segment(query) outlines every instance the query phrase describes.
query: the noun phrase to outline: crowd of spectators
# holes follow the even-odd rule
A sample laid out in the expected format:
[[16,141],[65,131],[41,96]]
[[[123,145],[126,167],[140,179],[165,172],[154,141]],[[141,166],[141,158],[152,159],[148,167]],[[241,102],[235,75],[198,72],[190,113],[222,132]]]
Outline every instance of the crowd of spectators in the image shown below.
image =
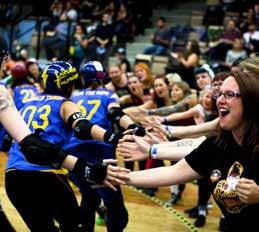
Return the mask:
[[[45,51],[43,55],[49,60],[56,59],[66,59],[71,58],[77,67],[82,60],[82,56],[87,59],[98,58],[107,65],[107,58],[110,54],[114,54],[117,48],[125,48],[127,42],[134,41],[135,36],[144,33],[145,28],[151,25],[150,18],[152,14],[152,3],[145,7],[141,1],[131,1],[109,0],[99,1],[101,0],[87,0],[83,1],[73,0],[54,0],[50,6],[49,11],[42,24],[43,35],[40,44],[40,48]],[[7,15],[3,21],[4,27],[10,26]],[[16,5],[9,4],[8,7],[16,9]],[[15,37],[12,45],[15,47],[17,42]],[[31,44],[21,45],[28,49]],[[17,51],[13,51],[13,55],[20,55],[14,53]],[[11,39],[7,36],[6,40]],[[19,53],[21,49],[19,46]],[[78,48],[81,48],[81,52]]]

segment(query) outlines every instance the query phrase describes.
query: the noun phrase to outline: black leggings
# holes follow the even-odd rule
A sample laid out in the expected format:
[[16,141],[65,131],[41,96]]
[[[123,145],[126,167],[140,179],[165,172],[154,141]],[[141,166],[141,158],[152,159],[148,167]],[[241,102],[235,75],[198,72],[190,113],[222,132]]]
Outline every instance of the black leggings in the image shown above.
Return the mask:
[[8,232],[15,232],[14,228],[12,226],[8,220],[0,204],[0,227],[1,231]]
[[[79,231],[79,209],[76,198],[65,176],[60,174],[56,174],[48,172],[14,170],[6,173],[5,178],[5,184],[7,195],[29,228],[33,232],[50,232],[59,231],[70,232]],[[59,230],[54,224],[54,218],[59,224]]]
[[210,200],[211,192],[211,188],[212,188],[211,184],[208,180],[207,178],[203,178],[198,180],[198,206],[205,206],[206,208],[209,198]]

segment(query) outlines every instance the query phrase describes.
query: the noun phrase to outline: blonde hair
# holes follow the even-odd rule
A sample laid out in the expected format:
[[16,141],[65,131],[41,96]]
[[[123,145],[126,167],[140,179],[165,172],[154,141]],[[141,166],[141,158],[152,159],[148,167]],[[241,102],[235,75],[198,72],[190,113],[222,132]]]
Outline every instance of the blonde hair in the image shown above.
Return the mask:
[[242,71],[247,72],[251,72],[257,75],[258,73],[259,75],[259,57],[254,57],[256,58],[249,58],[243,61],[239,64],[239,68],[240,67]]
[[172,86],[172,87],[175,86],[180,87],[178,88],[182,89],[183,93],[183,97],[184,99],[187,95],[191,94],[191,90],[188,83],[184,81],[179,81],[181,82],[174,82]]
[[199,100],[198,100],[201,105],[202,105],[202,102],[205,94],[209,92],[211,92],[212,94],[213,90],[210,86],[210,88],[205,88],[204,90],[200,91],[199,98]]

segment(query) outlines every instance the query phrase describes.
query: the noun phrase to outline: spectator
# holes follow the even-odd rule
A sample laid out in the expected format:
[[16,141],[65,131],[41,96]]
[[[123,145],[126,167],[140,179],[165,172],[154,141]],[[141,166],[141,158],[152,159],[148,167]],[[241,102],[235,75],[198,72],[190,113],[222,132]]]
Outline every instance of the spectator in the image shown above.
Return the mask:
[[98,46],[96,50],[98,56],[100,61],[105,67],[106,69],[108,66],[108,56],[110,53],[111,48],[112,44],[112,41],[114,33],[114,28],[112,24],[109,24],[109,15],[106,13],[105,12],[102,16],[102,22],[97,26],[96,33],[96,41]]
[[[60,12],[62,3],[61,3],[57,1],[56,6],[54,3],[54,8],[52,8],[53,12],[52,11],[53,16],[52,17],[56,17],[57,18],[59,15],[59,19],[56,19],[55,18],[55,23],[51,22],[52,24],[48,25],[46,29],[46,33],[45,37],[42,42],[42,46],[44,47],[46,53],[46,57],[48,60],[63,59],[68,55],[68,50],[69,46],[68,41],[72,32],[72,27],[77,19],[78,15],[76,10],[73,6],[70,1],[67,1],[64,9],[60,15]],[[54,16],[55,12],[58,14]],[[55,10],[58,9],[58,11],[56,12]]]
[[73,5],[70,1],[66,1],[66,3],[65,8],[60,17],[60,19],[64,20],[68,20],[75,21],[77,20],[78,16],[77,10],[75,9]]
[[166,55],[167,54],[167,50],[169,46],[170,41],[170,37],[169,30],[165,28],[167,27],[165,25],[166,21],[164,17],[160,17],[157,21],[157,28],[154,34],[152,35],[151,36],[151,40],[153,44],[153,45],[144,49],[143,53],[146,54],[162,55]]
[[150,96],[151,95],[146,95],[144,94],[143,85],[139,78],[133,75],[128,77],[128,84],[129,94],[124,96],[120,97],[120,105],[124,108],[132,106],[136,106],[144,104],[147,101],[151,99]]
[[242,37],[242,35],[239,29],[237,28],[236,23],[234,20],[230,19],[228,22],[226,27],[221,38],[220,38],[215,47],[211,48],[210,53],[212,61],[213,60],[220,61],[224,61],[226,56],[227,51],[232,48],[232,45],[235,39],[241,39]]
[[72,54],[72,58],[74,66],[79,70],[81,64],[86,55],[86,49],[88,45],[88,39],[87,41],[86,31],[84,25],[83,25],[79,23],[75,26],[75,30],[73,34],[72,45],[73,50]]
[[257,30],[256,29],[256,25],[254,24],[250,24],[248,27],[248,31],[243,34],[244,45],[246,49],[249,54],[259,51],[259,31]]
[[66,50],[67,41],[69,25],[67,21],[61,20],[55,28],[55,30],[53,33],[53,34],[46,35],[42,42],[42,46],[45,48],[46,56],[47,59],[50,60],[57,58],[61,59],[65,57],[67,51]]
[[210,67],[206,64],[204,64],[204,65],[200,67],[195,69],[195,79],[196,77],[197,86],[199,89],[200,90],[204,90],[206,88],[211,87],[212,81],[214,77],[214,73]]
[[29,78],[31,83],[39,83],[40,81],[40,74],[41,70],[37,61],[35,58],[31,58],[27,60],[26,65],[26,66],[28,73]]
[[44,29],[51,29],[51,27],[54,27],[59,23],[60,17],[63,11],[63,5],[62,1],[57,0],[55,1],[54,1],[50,8],[51,13],[50,24]]
[[196,87],[195,82],[194,72],[194,68],[198,66],[199,62],[199,59],[200,51],[198,42],[194,40],[190,40],[187,44],[185,54],[181,53],[171,53],[172,60],[171,61],[166,68],[166,73],[173,72],[178,73],[184,81],[185,81],[189,84],[191,88],[195,88]]
[[122,72],[123,73],[131,72],[131,66],[129,60],[127,59],[126,52],[125,48],[118,48],[116,54],[117,57],[120,63],[119,65]]
[[255,24],[256,26],[255,13],[253,9],[254,8],[249,8],[247,11],[247,12],[244,13],[244,17],[240,19],[239,27],[242,32],[243,33],[249,30],[249,28],[248,30],[249,25]]
[[126,42],[127,42],[129,37],[130,25],[128,25],[128,21],[127,16],[128,18],[128,12],[126,7],[124,4],[120,4],[119,11],[118,9],[117,17],[115,23],[115,30],[117,45],[117,47],[126,47]]
[[[258,209],[258,171],[257,148],[257,139],[251,140],[251,133],[258,137],[257,124],[258,114],[254,105],[258,105],[258,79],[250,74],[242,72],[231,73],[223,83],[217,99],[217,106],[219,110],[220,118],[220,132],[218,136],[209,138],[205,141],[196,149],[175,165],[158,169],[149,170],[134,172],[130,172],[128,184],[138,187],[154,187],[167,186],[171,184],[185,183],[191,180],[204,177],[211,183],[212,187],[211,191],[217,204],[225,216],[229,227],[227,231],[240,231],[253,230],[252,228],[257,227],[257,222],[256,217]],[[236,95],[227,96],[225,91],[233,91]],[[157,158],[157,148],[155,155]]]
[[135,64],[134,68],[134,72],[137,77],[139,78],[143,85],[143,89],[145,94],[151,94],[153,85],[154,77],[152,74],[150,69],[147,64],[143,63],[140,62],[140,63]]
[[225,60],[226,65],[230,67],[233,63],[233,62],[239,58],[244,59],[247,57],[247,53],[246,52],[243,48],[243,41],[240,39],[235,39],[233,43],[233,45],[232,49],[228,50],[226,57],[226,62]]
[[[121,19],[123,19],[123,23],[124,22],[127,29],[127,41],[132,41],[134,40],[134,36],[136,29],[136,25],[135,25],[133,13],[131,8],[127,5],[123,3],[121,3],[119,9],[118,13],[118,17]],[[118,41],[118,38],[117,39]]]
[[256,31],[256,26],[255,24],[252,24],[248,25],[248,31],[247,31],[243,34],[244,44],[246,48],[250,48],[249,47],[250,40],[259,40],[259,32],[257,29]]
[[109,76],[111,79],[111,81],[107,84],[105,85],[106,89],[107,89],[114,92],[120,97],[121,97],[128,94],[129,93],[128,88],[128,80],[126,74],[121,72],[120,66],[116,65],[114,65],[109,68]]

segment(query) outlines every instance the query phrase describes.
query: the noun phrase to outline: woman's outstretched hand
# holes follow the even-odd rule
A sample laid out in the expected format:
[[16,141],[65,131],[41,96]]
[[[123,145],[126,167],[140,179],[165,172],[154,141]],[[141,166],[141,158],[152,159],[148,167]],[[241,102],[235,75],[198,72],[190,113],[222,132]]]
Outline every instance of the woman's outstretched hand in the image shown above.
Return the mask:
[[126,184],[126,181],[130,179],[129,178],[127,174],[131,171],[130,170],[122,167],[116,166],[114,166],[115,163],[116,165],[118,161],[113,159],[106,159],[102,161],[104,162],[103,163],[107,164],[107,173],[106,177],[102,183],[103,184],[97,184],[92,186],[92,188],[104,187],[108,187],[117,192],[116,185]]
[[144,137],[141,137],[133,135],[130,138],[128,135],[128,141],[124,141],[118,144],[117,149],[118,155],[122,156],[123,157],[125,161],[139,161],[147,159],[149,156],[149,152],[150,146],[151,145],[146,142]]

